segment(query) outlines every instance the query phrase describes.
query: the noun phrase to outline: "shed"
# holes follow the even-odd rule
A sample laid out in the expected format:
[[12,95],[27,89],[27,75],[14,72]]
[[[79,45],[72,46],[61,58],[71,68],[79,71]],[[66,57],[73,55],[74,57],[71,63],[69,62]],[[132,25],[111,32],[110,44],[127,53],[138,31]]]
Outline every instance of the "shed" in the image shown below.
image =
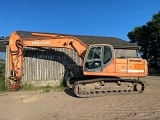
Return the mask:
[[[22,79],[23,84],[24,83],[29,83],[38,86],[52,85],[56,85],[60,84],[61,81],[66,78],[66,73],[68,69],[69,66],[73,75],[73,76],[77,76],[82,75],[82,65],[81,67],[82,61],[80,57],[79,57],[75,51],[69,49],[63,48],[47,48],[25,47],[24,61],[23,66],[23,71],[24,75]],[[123,52],[123,56],[130,57],[137,57],[137,51],[140,47],[133,44],[118,38],[110,37],[93,36],[75,35],[62,34],[54,33],[48,33],[51,34],[73,36],[81,40],[86,44],[88,45],[93,44],[110,44],[114,47],[116,55],[116,57],[121,57]],[[21,37],[22,38],[28,38],[32,37],[32,32],[26,31],[17,31]],[[9,69],[8,50],[6,46],[6,71],[5,75],[7,79],[9,75]]]
[[6,44],[5,44],[3,39],[0,38],[0,52],[5,52],[6,50]]

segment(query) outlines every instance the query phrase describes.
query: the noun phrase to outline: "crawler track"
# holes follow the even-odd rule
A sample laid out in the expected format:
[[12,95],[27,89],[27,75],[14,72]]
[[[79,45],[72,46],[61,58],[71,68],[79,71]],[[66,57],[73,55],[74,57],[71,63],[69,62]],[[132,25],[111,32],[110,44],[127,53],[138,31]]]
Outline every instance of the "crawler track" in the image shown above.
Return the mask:
[[73,87],[74,88],[72,88],[76,96],[81,97],[93,97],[104,96],[112,94],[126,94],[141,93],[143,92],[145,87],[143,83],[139,80],[126,79],[114,78],[97,78],[93,79],[93,78],[88,79],[84,78],[84,79],[74,82]]

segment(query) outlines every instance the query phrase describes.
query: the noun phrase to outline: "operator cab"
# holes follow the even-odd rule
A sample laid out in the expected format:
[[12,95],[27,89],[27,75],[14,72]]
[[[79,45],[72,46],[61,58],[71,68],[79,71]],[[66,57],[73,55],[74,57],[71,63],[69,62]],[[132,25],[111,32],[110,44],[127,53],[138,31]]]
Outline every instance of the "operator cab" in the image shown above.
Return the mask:
[[90,47],[89,45],[88,52],[87,50],[85,59],[84,63],[85,61],[84,66],[84,71],[95,72],[101,72],[103,68],[104,68],[112,61],[114,57],[113,50],[112,46],[108,45],[91,45]]

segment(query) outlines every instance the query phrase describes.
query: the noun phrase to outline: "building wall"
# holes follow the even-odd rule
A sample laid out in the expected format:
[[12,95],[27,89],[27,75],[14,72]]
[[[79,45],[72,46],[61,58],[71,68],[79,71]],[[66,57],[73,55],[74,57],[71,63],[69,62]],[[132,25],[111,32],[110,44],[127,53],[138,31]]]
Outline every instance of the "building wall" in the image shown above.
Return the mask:
[[[66,73],[68,69],[69,66],[73,75],[73,76],[77,76],[82,75],[82,66],[81,68],[82,61],[78,56],[76,52],[72,50],[63,48],[53,48],[55,49],[47,48],[34,48],[26,47],[25,50],[23,68],[23,72],[24,74],[22,80],[23,83],[30,83],[37,86],[46,85],[56,85],[60,84],[61,81],[66,78]],[[132,57],[136,57],[136,54],[137,56],[136,50],[117,49],[115,52],[117,57],[121,57],[122,55],[126,57],[130,55],[131,56],[132,54]],[[9,59],[8,49],[6,49],[6,70],[5,75],[6,79],[8,78],[10,74],[9,71]]]
[[136,50],[128,49],[115,49],[115,54],[117,58],[119,57],[123,57],[127,58],[132,57],[138,57],[137,51]]
[[5,79],[7,80],[10,74],[9,69],[9,54],[8,45],[6,45],[6,57],[5,70]]
[[25,55],[25,59],[23,67],[24,71],[23,81],[25,82],[36,83],[37,85],[40,84],[46,85],[49,84],[59,84],[59,82],[63,80],[66,73],[68,69],[69,66],[71,70],[71,71],[75,77],[76,76],[82,75],[81,65],[82,61],[78,56],[76,52],[72,50],[63,48],[49,49],[42,49],[32,48],[28,49],[27,47]]
[[[79,58],[76,52],[72,50],[63,48],[47,49],[49,48],[32,48],[26,47],[28,48],[25,48],[24,60],[23,67],[23,72],[24,74],[22,80],[23,83],[31,83],[31,84],[39,86],[44,85],[58,85],[64,79],[67,71],[69,66],[71,70],[71,73],[75,76],[83,75],[82,74],[82,69],[81,65],[82,61],[81,58]],[[9,76],[9,67],[8,62],[9,64],[8,57],[8,49],[7,51],[6,58],[7,62],[6,67],[6,78],[10,77]]]

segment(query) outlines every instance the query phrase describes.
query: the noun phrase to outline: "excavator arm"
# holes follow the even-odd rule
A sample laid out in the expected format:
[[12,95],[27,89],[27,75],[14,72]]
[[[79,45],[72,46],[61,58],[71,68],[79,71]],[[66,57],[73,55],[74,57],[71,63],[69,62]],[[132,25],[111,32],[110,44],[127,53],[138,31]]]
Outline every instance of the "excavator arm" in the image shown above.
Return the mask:
[[21,72],[23,72],[22,68],[24,56],[24,47],[28,46],[29,47],[52,47],[63,48],[67,48],[76,51],[81,58],[83,60],[85,56],[88,46],[85,44],[80,40],[76,38],[71,36],[67,36],[57,35],[48,34],[32,33],[32,38],[21,38],[19,34],[17,32],[13,32],[10,37],[9,42],[9,46],[10,64],[10,69],[11,73],[10,78],[9,76],[11,86],[10,87],[11,90],[15,90],[19,89],[21,85],[21,81],[23,73]]

